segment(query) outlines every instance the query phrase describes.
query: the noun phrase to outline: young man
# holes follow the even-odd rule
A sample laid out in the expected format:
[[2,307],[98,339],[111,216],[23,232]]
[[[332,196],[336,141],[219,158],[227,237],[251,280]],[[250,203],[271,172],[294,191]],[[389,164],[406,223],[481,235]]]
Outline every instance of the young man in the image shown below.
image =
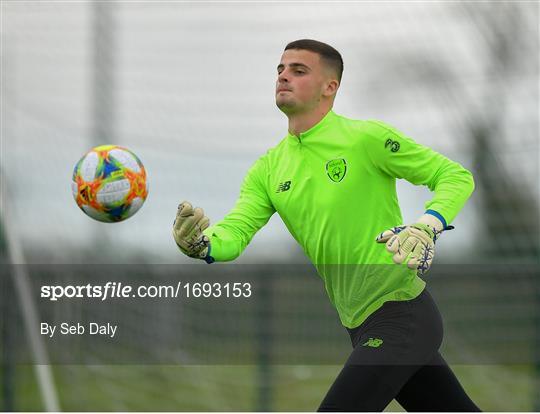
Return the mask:
[[[193,207],[187,201],[180,204],[173,229],[173,235],[178,246],[185,254],[211,262],[233,260],[242,252],[254,235],[277,210],[291,233],[314,264],[324,281],[327,292],[351,338],[354,349],[342,370],[319,407],[320,411],[382,411],[394,397],[407,411],[479,411],[466,394],[438,351],[442,338],[442,322],[437,308],[419,276],[429,270],[433,257],[435,240],[455,217],[473,191],[473,180],[469,171],[381,122],[353,120],[335,114],[332,109],[343,71],[342,56],[329,45],[313,40],[298,40],[287,45],[277,68],[276,104],[289,120],[287,137],[256,162],[247,174],[235,207],[222,221],[211,227],[202,209]],[[396,178],[404,178],[416,185],[427,185],[434,193],[433,199],[426,203],[427,211],[412,225],[393,227],[403,223],[395,189]]]

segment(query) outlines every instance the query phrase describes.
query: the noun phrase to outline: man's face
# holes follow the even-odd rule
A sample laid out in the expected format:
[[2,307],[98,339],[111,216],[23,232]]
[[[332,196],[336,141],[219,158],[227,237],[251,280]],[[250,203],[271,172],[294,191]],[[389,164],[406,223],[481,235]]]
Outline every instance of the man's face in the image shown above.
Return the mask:
[[310,51],[290,49],[285,51],[277,68],[278,76],[276,83],[276,104],[283,113],[290,114],[306,112],[317,107],[325,91],[328,79],[328,71],[321,62],[318,54]]

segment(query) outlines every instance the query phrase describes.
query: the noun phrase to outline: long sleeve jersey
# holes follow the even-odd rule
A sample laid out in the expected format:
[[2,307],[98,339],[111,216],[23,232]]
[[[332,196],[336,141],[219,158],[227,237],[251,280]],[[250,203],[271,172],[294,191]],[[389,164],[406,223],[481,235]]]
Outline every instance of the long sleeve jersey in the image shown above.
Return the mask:
[[318,124],[297,136],[289,134],[277,145],[256,161],[245,177],[236,205],[225,218],[203,232],[210,238],[212,257],[217,261],[229,261],[238,257],[258,230],[265,225],[276,210],[290,232],[313,263],[324,282],[329,298],[337,310],[343,325],[350,328],[358,326],[387,300],[412,300],[425,288],[425,282],[417,276],[415,271],[394,264],[384,245],[375,243],[375,237],[384,230],[403,223],[396,191],[396,179],[405,179],[415,185],[426,185],[435,195],[424,206],[447,226],[453,220],[472,192],[474,185],[471,173],[460,165],[425,146],[418,144],[395,129],[378,121],[352,120],[329,111]]

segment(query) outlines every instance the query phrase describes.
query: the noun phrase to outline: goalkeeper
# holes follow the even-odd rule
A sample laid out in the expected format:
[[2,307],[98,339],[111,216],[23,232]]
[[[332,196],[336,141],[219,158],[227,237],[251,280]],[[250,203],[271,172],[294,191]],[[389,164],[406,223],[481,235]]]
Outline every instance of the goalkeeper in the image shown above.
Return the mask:
[[[187,202],[180,204],[173,229],[173,235],[178,246],[185,254],[208,262],[233,260],[240,255],[255,234],[277,211],[293,236],[314,264],[323,280],[329,297],[351,337],[353,351],[320,406],[319,411],[381,411],[395,398],[407,411],[480,411],[467,395],[439,352],[443,334],[441,317],[420,276],[428,270],[433,260],[435,241],[449,226],[472,192],[474,184],[471,173],[458,164],[405,136],[393,128],[378,121],[350,120],[331,111],[342,76],[343,62],[340,53],[327,44],[307,39],[288,43],[277,67],[276,104],[288,118],[288,135],[277,145],[256,161],[245,177],[237,204],[224,219],[211,227],[203,211]],[[416,185],[425,185],[435,194],[415,223],[404,226],[396,193],[396,178],[403,178]]]

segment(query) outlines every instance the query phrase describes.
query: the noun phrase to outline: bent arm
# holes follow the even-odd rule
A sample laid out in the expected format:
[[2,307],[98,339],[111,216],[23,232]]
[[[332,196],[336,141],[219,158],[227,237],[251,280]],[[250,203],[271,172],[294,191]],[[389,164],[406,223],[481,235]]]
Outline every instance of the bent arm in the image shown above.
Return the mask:
[[427,147],[417,143],[393,128],[378,121],[368,121],[369,127],[368,150],[372,161],[380,171],[396,178],[403,178],[415,185],[426,185],[434,194],[433,198],[425,203],[426,213],[437,218],[445,229],[453,221],[474,190],[474,182],[472,174],[458,163],[449,159]]

